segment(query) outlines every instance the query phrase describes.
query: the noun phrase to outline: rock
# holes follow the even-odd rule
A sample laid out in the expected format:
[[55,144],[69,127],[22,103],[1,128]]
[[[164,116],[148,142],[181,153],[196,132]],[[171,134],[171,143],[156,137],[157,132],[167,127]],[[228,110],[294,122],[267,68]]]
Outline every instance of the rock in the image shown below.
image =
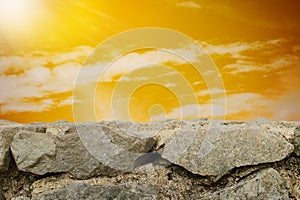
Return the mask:
[[67,172],[79,179],[92,176],[97,173],[97,169],[107,169],[100,164],[97,160],[90,155],[81,143],[77,134],[75,133],[69,133],[60,138],[54,137],[45,133],[39,133],[27,131],[20,131],[14,136],[11,146],[11,150],[16,163],[19,170],[33,173],[38,175],[42,175],[49,173]]
[[170,142],[166,145],[161,156],[171,162],[181,166],[193,173],[205,176],[212,176],[217,180],[231,170],[237,167],[280,161],[288,156],[293,152],[293,145],[288,142],[281,136],[261,127],[251,126],[239,124],[240,125],[224,125],[213,127],[194,128],[190,125],[178,131]]
[[215,192],[207,193],[199,199],[206,200],[225,200],[242,199],[271,200],[289,200],[289,196],[285,186],[285,182],[277,171],[271,168],[267,169],[264,169],[242,181],[234,186],[225,188],[221,190]]
[[295,129],[293,142],[295,150],[294,151],[297,156],[300,157],[300,126],[299,126]]
[[[117,170],[127,172],[134,170],[135,160],[149,151],[154,148],[155,143],[156,143],[155,139],[146,135],[147,132],[143,131],[136,132],[129,127],[131,126],[122,126],[122,124],[111,122],[101,122],[99,123],[77,123],[76,128],[82,142],[89,152],[98,160],[104,165]],[[123,122],[129,124],[129,122]]]
[[20,125],[18,123],[6,120],[0,120],[0,126],[7,126],[16,125]]
[[[112,143],[116,144],[125,150],[128,151],[136,153],[144,153],[149,152],[153,148],[156,143],[156,141],[153,137],[149,137],[149,133],[147,129],[142,129],[142,125],[134,127],[132,122],[101,122],[103,123],[99,123],[99,124],[101,128],[110,139]],[[133,129],[137,127],[141,128],[139,130],[135,130]]]
[[11,144],[11,150],[16,163],[19,170],[41,175],[45,174],[48,172],[53,172],[53,169],[57,167],[54,164],[56,153],[56,145],[54,140],[48,135],[44,133],[39,133],[21,130],[15,135]]
[[14,136],[18,131],[22,130],[26,130],[36,132],[45,132],[46,128],[46,124],[44,123],[37,123],[29,125],[25,125],[19,124],[12,122],[5,122],[5,125],[0,125],[0,172],[7,171],[10,163],[11,163],[12,157],[10,151],[10,145]]
[[77,183],[72,183],[62,188],[46,191],[36,195],[33,195],[32,200],[46,199],[65,199],[74,200],[97,199],[114,199],[118,200],[129,199],[137,200],[141,199],[148,200],[157,199],[157,191],[155,187],[150,185],[140,185],[132,183],[128,183],[119,185],[97,186],[76,182]]
[[[18,168],[22,171],[29,172],[40,175],[48,173],[67,172],[76,178],[81,179],[91,177],[97,173],[106,174],[111,174],[115,169],[128,171],[133,170],[135,159],[146,152],[150,151],[156,143],[155,139],[151,137],[139,137],[133,136],[127,133],[132,133],[130,128],[126,130],[126,127],[119,128],[117,124],[107,122],[99,123],[80,123],[76,124],[65,122],[59,122],[50,124],[43,124],[43,129],[38,129],[40,133],[29,131],[24,131],[20,130],[15,136],[11,145],[11,149]],[[41,125],[33,124],[29,127],[26,127],[27,130],[36,130]],[[101,135],[99,129],[103,130]],[[76,132],[79,131],[80,135]]]
[[9,150],[12,139],[14,135],[20,128],[20,126],[18,125],[12,125],[10,126],[0,126],[0,172],[3,172],[8,170],[10,164],[12,159],[11,155],[10,150]]
[[295,199],[299,200],[300,198],[300,158],[295,155],[293,155],[288,158],[283,161],[285,162],[276,163],[274,166],[279,173],[280,173],[281,177],[285,180],[286,186],[289,192],[289,196],[291,199]]

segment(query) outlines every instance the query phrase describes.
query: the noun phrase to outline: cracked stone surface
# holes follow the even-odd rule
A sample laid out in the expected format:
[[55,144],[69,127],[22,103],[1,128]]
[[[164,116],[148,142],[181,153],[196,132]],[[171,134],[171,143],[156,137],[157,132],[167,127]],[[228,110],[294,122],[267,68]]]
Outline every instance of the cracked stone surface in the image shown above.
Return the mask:
[[271,168],[265,169],[251,176],[237,184],[231,187],[227,187],[221,190],[214,192],[208,193],[199,199],[203,200],[227,200],[242,199],[249,200],[247,199],[266,200],[289,200],[289,196],[283,179],[277,171]]
[[[293,152],[294,148],[284,137],[261,127],[251,126],[244,126],[238,125],[226,126],[222,126],[217,129],[203,129],[187,127],[177,132],[172,141],[166,144],[162,157],[172,162],[185,168],[193,173],[205,176],[211,176],[216,177],[216,180],[228,173],[233,169],[237,167],[280,161],[288,156]],[[215,140],[211,140],[207,134],[215,135],[217,136]],[[183,151],[178,151],[181,147]],[[187,139],[193,137],[193,140]],[[184,149],[187,145],[188,149]]]
[[300,199],[300,193],[299,122],[273,122],[263,119],[259,119],[252,122],[196,120],[192,121],[167,120],[162,122],[142,123],[115,121],[105,121],[94,123],[73,123],[67,122],[19,124],[0,120],[0,200],[5,199],[24,200],[35,199],[54,199],[68,197],[69,199],[104,198],[172,199]]
[[72,183],[62,188],[55,189],[53,190],[45,191],[32,197],[32,200],[49,199],[64,199],[75,200],[98,199],[110,199],[121,200],[125,199],[136,200],[152,200],[157,198],[157,192],[156,188],[150,185],[140,185],[132,183],[122,184],[118,185],[98,186],[76,182],[77,183]]

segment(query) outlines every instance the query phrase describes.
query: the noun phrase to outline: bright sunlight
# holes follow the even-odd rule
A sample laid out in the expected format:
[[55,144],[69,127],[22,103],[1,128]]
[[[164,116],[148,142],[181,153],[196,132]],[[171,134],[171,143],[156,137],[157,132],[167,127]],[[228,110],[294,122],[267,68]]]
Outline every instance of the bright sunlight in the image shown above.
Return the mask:
[[41,3],[43,1],[37,0],[0,0],[0,22],[3,27],[18,29],[27,28],[35,21],[41,11],[42,8]]

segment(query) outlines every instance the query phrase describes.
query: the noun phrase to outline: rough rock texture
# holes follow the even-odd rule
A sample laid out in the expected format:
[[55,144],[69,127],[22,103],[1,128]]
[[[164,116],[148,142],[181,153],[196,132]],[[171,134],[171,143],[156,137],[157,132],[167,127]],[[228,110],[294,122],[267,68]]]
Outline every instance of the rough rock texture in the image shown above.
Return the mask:
[[295,129],[295,133],[294,137],[293,142],[295,149],[295,151],[296,155],[300,157],[300,126],[299,126]]
[[81,143],[77,135],[73,133],[66,134],[60,138],[54,137],[45,133],[37,133],[25,131],[20,131],[14,136],[11,146],[11,150],[16,163],[19,170],[33,173],[38,175],[42,175],[49,173],[68,172],[75,177],[80,179],[89,177],[95,175],[100,169],[104,173],[108,173],[112,170],[102,165],[92,156],[88,152]]
[[11,127],[4,126],[0,126],[0,172],[3,171],[7,171],[10,163],[12,159],[10,158],[12,158],[10,154],[10,145],[13,137],[16,131],[19,129],[18,126],[9,126]]
[[14,136],[18,131],[22,130],[26,130],[36,132],[43,132],[46,130],[45,123],[35,123],[28,125],[27,126],[16,123],[3,120],[1,120],[0,123],[0,172],[3,171],[7,171],[12,158],[10,151],[10,145]]
[[199,199],[208,200],[221,200],[242,199],[271,200],[277,199],[278,200],[288,200],[289,196],[284,181],[280,175],[275,169],[269,168],[270,169],[265,169],[251,176],[237,184],[231,187],[227,187],[221,190],[212,193],[208,193]]
[[88,199],[109,199],[124,200],[122,199],[139,200],[141,199],[146,200],[152,200],[157,198],[157,192],[156,188],[150,185],[124,184],[119,185],[97,186],[81,183],[71,183],[65,187],[43,192],[39,194],[32,197],[32,200],[38,200],[43,199],[47,200],[58,199],[83,200]]
[[[192,172],[204,176],[214,176],[219,178],[227,173],[234,168],[249,165],[255,165],[263,163],[275,162],[283,159],[293,152],[294,146],[287,141],[281,136],[275,133],[261,127],[248,126],[237,128],[233,128],[222,125],[221,128],[208,130],[209,129],[194,129],[190,127],[181,130],[177,133],[173,140],[166,145],[165,150],[162,156],[164,158],[183,167]],[[189,146],[185,143],[191,142],[183,139],[187,134],[193,134],[194,138],[186,151],[180,155],[175,155],[174,152],[182,146]],[[207,135],[207,134],[217,135],[219,131],[218,137],[215,141],[205,140]],[[211,148],[208,152],[207,148]]]
[[[99,172],[106,174],[112,173],[113,170],[108,165],[104,166],[105,163],[100,162],[92,155],[90,153],[82,143],[80,136],[77,134],[76,130],[80,131],[88,140],[82,140],[91,143],[100,141],[101,140],[95,140],[90,134],[97,134],[100,128],[102,129],[104,134],[101,141],[109,140],[115,143],[120,143],[121,148],[127,151],[138,152],[146,152],[152,149],[155,143],[154,138],[140,138],[127,135],[120,130],[113,126],[111,122],[112,127],[108,126],[110,123],[83,123],[77,124],[76,128],[72,123],[60,122],[52,124],[48,124],[46,128],[46,133],[31,132],[22,130],[18,131],[14,137],[11,144],[11,150],[14,158],[19,169],[26,172],[30,172],[38,175],[42,175],[48,173],[68,172],[76,178],[87,178],[92,176]],[[124,158],[119,156],[114,159],[117,163],[128,164],[128,168],[131,169],[133,164],[132,162],[126,162],[128,156]],[[102,151],[98,151],[101,156],[111,156],[115,149],[113,148],[110,149],[105,146],[106,149]],[[102,144],[96,143],[95,146],[102,147]],[[119,155],[119,151],[114,154]]]
[[0,120],[0,199],[28,200],[33,199],[159,199],[287,199],[297,200],[300,198],[299,122],[271,122],[264,119],[259,119],[252,122],[230,121],[215,121],[205,120],[185,121],[171,120],[149,123],[139,123],[116,121],[106,121],[94,123],[71,123],[64,121],[49,123],[18,124]]

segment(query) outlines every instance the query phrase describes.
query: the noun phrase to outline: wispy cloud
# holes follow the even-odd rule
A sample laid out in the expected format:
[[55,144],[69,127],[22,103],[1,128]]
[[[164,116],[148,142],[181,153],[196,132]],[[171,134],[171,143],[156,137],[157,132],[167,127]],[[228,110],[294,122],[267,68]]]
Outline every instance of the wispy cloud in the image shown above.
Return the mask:
[[54,104],[54,102],[50,99],[45,99],[47,100],[43,100],[31,102],[24,102],[18,101],[20,102],[6,103],[2,105],[1,104],[0,111],[2,114],[14,112],[41,112],[50,110]]
[[[93,84],[99,80],[99,74],[105,72],[101,81],[113,82],[116,76],[122,77],[122,81],[127,81],[146,82],[150,78],[145,74],[137,77],[131,76],[121,76],[119,75],[129,74],[137,69],[146,68],[155,64],[167,65],[171,63],[178,66],[187,64],[188,61],[194,61],[202,58],[204,51],[199,53],[199,49],[195,48],[194,43],[181,49],[176,49],[176,52],[184,56],[186,60],[173,53],[159,50],[154,50],[141,53],[130,53],[122,56],[106,69],[108,63],[97,62],[92,65],[81,66],[82,61],[87,57],[92,48],[90,47],[79,47],[63,53],[30,52],[24,55],[6,56],[0,57],[0,87],[1,93],[0,97],[1,111],[3,113],[11,112],[34,111],[38,112],[50,109],[56,106],[66,106],[74,103],[70,96],[59,100],[48,100],[51,95],[68,92],[72,92],[75,84],[81,84],[86,88],[89,84]],[[276,40],[249,42],[240,42],[225,44],[211,44],[207,42],[201,42],[200,44],[212,57],[231,58],[231,62],[226,64],[217,66],[221,69],[223,74],[232,76],[233,78],[241,74],[246,74],[250,72],[260,72],[268,76],[269,72],[286,73],[291,67],[295,69],[299,64],[298,45],[294,46],[291,51],[283,51],[286,40],[281,39]],[[297,102],[291,98],[300,99],[295,93],[291,93],[293,90],[292,86],[281,93],[283,95],[279,98],[270,97],[263,94],[244,91],[240,91],[241,93],[236,94],[231,91],[226,91],[227,115],[235,115],[239,113],[244,113],[249,118],[253,117],[258,115],[252,111],[259,110],[259,114],[268,116],[274,119],[279,119],[283,117],[293,117],[298,115],[293,108],[284,106],[284,102]],[[222,111],[218,112],[218,109],[222,107],[222,103],[224,99],[214,99],[214,102],[207,102],[207,104],[195,105],[186,104],[179,108],[174,108],[172,112],[167,113],[167,117],[172,118],[177,117],[182,115],[187,118],[192,118],[195,114],[195,109],[201,113],[201,117],[206,117],[211,116],[212,106],[216,107],[218,117],[222,115]],[[161,83],[167,87],[176,87],[181,85],[171,81],[171,77],[179,76],[176,70],[165,70],[159,69],[157,75],[157,79],[162,80]],[[195,92],[198,97],[209,95],[217,95],[225,92],[221,89],[216,87],[208,90],[202,90],[200,86]],[[213,71],[208,70],[201,71],[201,75],[214,78],[216,75]],[[205,83],[201,80],[196,80],[190,85],[204,85]],[[81,74],[83,82],[75,82],[79,71]],[[300,82],[295,78],[297,70],[293,70],[294,85]],[[259,51],[263,56],[254,56]],[[27,101],[31,98],[38,98],[38,100]],[[165,117],[157,114],[156,118]]]
[[275,39],[277,40],[262,41],[258,41],[250,43],[245,43],[240,42],[228,44],[213,45],[205,42],[200,43],[207,51],[210,55],[214,57],[216,55],[220,56],[224,58],[231,58],[232,62],[223,66],[219,66],[224,73],[234,74],[238,74],[252,72],[263,72],[267,73],[271,72],[275,72],[281,69],[295,66],[299,65],[300,58],[298,54],[296,53],[297,49],[297,45],[293,47],[294,52],[286,52],[284,49],[287,41],[282,39]]
[[[267,118],[271,120],[282,120],[286,119],[293,120],[298,120],[300,117],[300,112],[298,102],[294,99],[300,99],[300,90],[294,90],[284,94],[280,97],[275,98],[259,94],[253,93],[240,93],[227,95],[225,100],[226,104],[226,108],[222,106],[224,102],[224,98],[217,99],[213,102],[205,104],[196,104],[184,105],[180,107],[174,109],[168,113],[162,113],[158,115],[152,116],[152,120],[161,120],[167,118],[183,119],[204,118],[209,117],[220,118],[224,118],[226,114],[226,116],[230,118],[234,118],[239,115],[241,117],[245,120],[252,120],[258,117],[262,117]],[[286,103],[292,100],[293,104]]]
[[232,74],[237,74],[251,72],[268,72],[277,71],[280,69],[289,67],[298,64],[300,59],[298,56],[294,55],[284,55],[282,56],[273,58],[267,63],[261,63],[254,60],[240,59],[237,60],[236,63],[225,65],[223,68],[224,71],[229,73]]
[[[91,50],[91,48],[86,46],[73,49],[68,52],[60,53],[36,52],[30,52],[22,56],[21,55],[13,56],[4,56],[0,58],[0,90],[1,92],[0,97],[1,111],[2,113],[15,112],[23,112],[27,111],[38,112],[44,111],[50,109],[58,104],[63,105],[66,103],[54,102],[52,99],[48,100],[49,96],[66,92],[72,92],[74,85],[81,63]],[[31,102],[27,100],[31,98]]]
[[183,1],[181,2],[177,2],[176,5],[178,7],[190,8],[195,9],[199,9],[203,7],[199,4],[193,1]]

